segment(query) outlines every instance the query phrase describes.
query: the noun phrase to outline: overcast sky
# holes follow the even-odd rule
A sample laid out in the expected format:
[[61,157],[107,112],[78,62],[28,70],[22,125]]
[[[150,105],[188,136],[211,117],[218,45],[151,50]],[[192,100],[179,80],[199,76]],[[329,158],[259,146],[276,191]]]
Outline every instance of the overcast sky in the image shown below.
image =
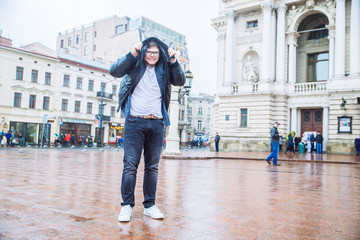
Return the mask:
[[190,61],[190,68],[194,76],[192,94],[197,94],[203,92],[211,94],[215,94],[216,78],[216,66],[217,46],[216,41],[217,35],[215,30],[211,25],[211,19],[217,17],[219,0],[0,0],[0,28],[3,37],[12,38],[14,46],[25,45],[34,42],[39,42],[52,49],[56,50],[56,37],[59,32],[78,26],[90,23],[96,20],[115,15],[134,17],[143,16],[172,29],[186,36]]

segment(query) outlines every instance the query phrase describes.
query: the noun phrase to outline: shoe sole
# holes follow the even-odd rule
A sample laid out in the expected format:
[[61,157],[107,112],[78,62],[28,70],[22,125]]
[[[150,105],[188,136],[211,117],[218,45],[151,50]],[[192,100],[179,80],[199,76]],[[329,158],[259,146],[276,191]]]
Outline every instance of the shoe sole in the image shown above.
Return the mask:
[[144,215],[148,216],[154,219],[164,219],[164,217],[154,217],[148,214],[144,213]]
[[266,159],[266,161],[270,166],[271,164],[271,162],[270,161]]

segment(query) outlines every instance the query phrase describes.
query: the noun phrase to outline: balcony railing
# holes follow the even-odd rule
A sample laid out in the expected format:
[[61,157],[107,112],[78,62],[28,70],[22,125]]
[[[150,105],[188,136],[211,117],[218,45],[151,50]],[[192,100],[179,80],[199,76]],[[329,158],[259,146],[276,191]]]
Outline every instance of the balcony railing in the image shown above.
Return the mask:
[[325,82],[313,82],[309,83],[298,83],[294,84],[294,92],[297,93],[301,93],[305,94],[310,93],[318,93],[327,92],[327,83]]

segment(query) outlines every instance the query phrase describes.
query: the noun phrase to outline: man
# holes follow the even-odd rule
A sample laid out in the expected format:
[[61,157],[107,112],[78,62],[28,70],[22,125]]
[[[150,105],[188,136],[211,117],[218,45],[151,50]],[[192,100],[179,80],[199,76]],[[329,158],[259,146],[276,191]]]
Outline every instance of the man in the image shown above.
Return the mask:
[[357,154],[355,155],[359,156],[360,154],[360,133],[357,138],[356,137],[354,143],[355,149],[357,152]]
[[157,38],[152,37],[134,45],[130,52],[115,62],[110,69],[110,74],[118,79],[125,76],[121,82],[118,96],[119,102],[119,107],[123,112],[126,119],[124,134],[124,156],[123,161],[124,165],[123,170],[121,188],[122,200],[122,208],[118,218],[119,222],[125,222],[130,221],[132,210],[135,204],[135,198],[134,194],[137,170],[143,149],[145,166],[143,186],[144,202],[144,214],[156,219],[161,219],[165,217],[155,204],[155,197],[158,175],[158,166],[162,150],[164,135],[164,126],[170,126],[168,111],[171,94],[171,84],[175,86],[182,86],[185,82],[185,78],[184,73],[176,59],[176,52]]
[[280,124],[280,123],[276,121],[270,132],[271,138],[271,145],[272,151],[268,157],[267,156],[266,160],[269,165],[271,165],[271,160],[273,157],[273,165],[275,166],[279,166],[281,165],[277,163],[279,150],[279,139],[282,135],[283,134],[279,133],[277,129]]
[[322,146],[323,138],[319,131],[317,131],[317,134],[315,139],[316,143],[316,152],[317,154],[321,154],[322,152]]
[[6,135],[7,145],[8,148],[11,143],[11,139],[12,135],[10,130],[9,130]]
[[220,151],[219,150],[219,146],[220,136],[219,137],[218,132],[216,132],[215,140],[215,144],[216,152]]

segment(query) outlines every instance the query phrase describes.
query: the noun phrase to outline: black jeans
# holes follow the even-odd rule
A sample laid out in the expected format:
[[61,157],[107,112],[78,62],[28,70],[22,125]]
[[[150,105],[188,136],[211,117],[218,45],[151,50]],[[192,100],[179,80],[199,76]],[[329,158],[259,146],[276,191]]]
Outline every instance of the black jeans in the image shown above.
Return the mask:
[[121,190],[123,201],[121,204],[122,206],[129,205],[134,206],[135,202],[134,189],[135,191],[137,169],[139,164],[142,153],[144,149],[144,160],[145,166],[143,182],[143,188],[144,200],[143,204],[145,208],[155,205],[155,199],[158,175],[158,166],[161,155],[164,136],[164,125],[162,120],[152,119],[146,119],[134,117],[130,117],[126,119],[124,135],[124,157],[123,161],[124,165],[122,177]]

